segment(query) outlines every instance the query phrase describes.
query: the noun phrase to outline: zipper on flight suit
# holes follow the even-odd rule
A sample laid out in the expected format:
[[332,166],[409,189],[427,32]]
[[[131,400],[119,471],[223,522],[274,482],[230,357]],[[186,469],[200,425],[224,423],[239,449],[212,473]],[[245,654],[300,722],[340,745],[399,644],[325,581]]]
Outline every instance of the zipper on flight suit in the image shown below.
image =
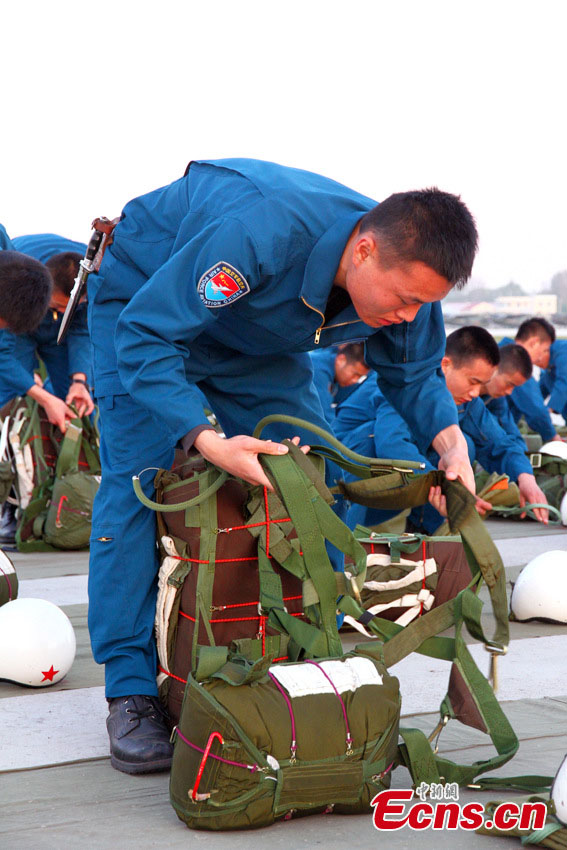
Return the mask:
[[319,344],[322,331],[326,328],[326,330],[361,322],[361,319],[351,320],[352,321],[338,323],[331,325],[325,325],[325,316],[321,311],[313,307],[307,302],[302,295],[301,299],[306,306],[319,314],[323,320],[321,324],[316,330],[314,338],[314,344]]
[[324,313],[317,309],[313,307],[307,302],[303,296],[301,296],[301,299],[306,306],[316,312],[321,316],[322,322],[318,328],[315,333],[314,342],[316,345],[319,344],[322,329],[325,323],[325,318]]

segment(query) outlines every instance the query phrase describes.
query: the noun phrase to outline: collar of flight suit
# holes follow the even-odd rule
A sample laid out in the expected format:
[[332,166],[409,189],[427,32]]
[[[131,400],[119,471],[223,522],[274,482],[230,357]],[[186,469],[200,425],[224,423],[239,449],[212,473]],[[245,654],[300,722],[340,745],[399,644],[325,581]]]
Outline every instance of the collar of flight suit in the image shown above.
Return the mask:
[[356,225],[364,215],[362,211],[356,210],[338,219],[317,241],[310,254],[306,264],[300,296],[308,305],[324,314],[326,305],[343,252],[350,236]]

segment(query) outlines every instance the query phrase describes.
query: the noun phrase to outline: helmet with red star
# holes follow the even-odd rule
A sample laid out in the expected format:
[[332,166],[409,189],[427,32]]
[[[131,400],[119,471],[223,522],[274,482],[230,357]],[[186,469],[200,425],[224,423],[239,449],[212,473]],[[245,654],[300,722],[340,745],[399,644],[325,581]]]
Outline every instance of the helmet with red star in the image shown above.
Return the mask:
[[57,606],[45,600],[30,598],[19,598],[7,603],[0,608],[0,678],[20,684],[35,687],[46,687],[59,681],[69,672],[75,656],[76,642],[73,627],[67,615]]

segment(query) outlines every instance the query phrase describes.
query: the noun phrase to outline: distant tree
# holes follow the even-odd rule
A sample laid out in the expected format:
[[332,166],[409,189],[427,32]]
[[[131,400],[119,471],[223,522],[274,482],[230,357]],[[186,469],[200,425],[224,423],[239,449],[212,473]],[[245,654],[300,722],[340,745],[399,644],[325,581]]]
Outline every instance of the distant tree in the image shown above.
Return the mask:
[[558,312],[562,313],[567,312],[567,270],[559,271],[551,278],[551,292],[556,294],[558,299]]
[[506,296],[522,296],[526,294],[520,285],[512,281],[511,280],[508,284],[496,290],[493,290],[495,298]]

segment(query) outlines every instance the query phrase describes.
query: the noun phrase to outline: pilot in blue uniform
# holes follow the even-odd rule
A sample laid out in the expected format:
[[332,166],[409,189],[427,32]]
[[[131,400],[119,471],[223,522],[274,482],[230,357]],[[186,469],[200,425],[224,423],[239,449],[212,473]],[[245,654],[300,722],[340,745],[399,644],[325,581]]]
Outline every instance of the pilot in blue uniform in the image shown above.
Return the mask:
[[[420,451],[405,420],[386,399],[378,387],[376,372],[371,372],[365,380],[337,407],[334,423],[334,429],[336,436],[354,451],[365,456],[384,458],[409,460],[424,464],[424,472],[434,468],[427,458],[425,452]],[[352,530],[359,524],[368,527],[373,527],[392,520],[400,511],[369,508],[358,504],[352,504],[348,511],[346,522]],[[432,534],[444,520],[432,506],[426,508],[428,516],[427,531]],[[345,480],[355,480],[355,476],[345,472]]]
[[[491,385],[500,354],[494,340],[484,329],[472,326],[459,329],[448,336],[446,353],[441,364],[448,388],[458,406],[459,423],[467,442],[471,464],[475,459],[489,472],[506,473],[514,481],[518,481],[522,498],[530,502],[545,502],[545,498],[535,481],[531,465],[525,454],[525,445],[519,434],[506,434],[478,395]],[[372,375],[338,409],[335,421],[335,432],[349,447],[361,453],[384,457],[423,461],[428,469],[438,466],[438,455],[432,447],[419,446],[411,428],[384,398]],[[353,528],[357,524],[372,526],[391,518],[394,514],[353,505],[348,512],[348,525]],[[412,525],[432,534],[444,520],[431,504],[411,512],[410,519]],[[506,382],[495,380],[493,388],[495,392],[500,391]],[[540,512],[540,517],[545,521],[547,516]]]
[[[46,264],[52,275],[54,285],[49,308],[40,325],[32,332],[15,334],[7,329],[0,330],[0,406],[16,396],[28,394],[44,406],[51,421],[61,426],[75,415],[66,405],[75,403],[80,414],[93,412],[93,403],[88,390],[91,378],[91,347],[86,321],[86,305],[79,305],[64,345],[57,347],[57,338],[63,314],[78,266],[79,259],[83,257],[86,249],[85,245],[54,234],[37,234],[17,237],[12,240],[14,250],[32,257]],[[35,383],[34,373],[39,365],[38,357],[44,362],[49,380],[42,388]]]
[[567,422],[567,340],[556,339],[551,345],[549,363],[546,369],[542,371],[539,384],[542,398],[549,396],[546,410],[561,414]]
[[[549,411],[543,401],[539,383],[534,377],[530,377],[524,384],[516,388],[508,398],[508,403],[516,424],[523,417],[532,430],[540,434],[544,442],[556,439],[560,439],[552,422]],[[507,345],[513,342],[524,347],[530,356],[533,364],[544,369],[549,362],[550,348],[555,339],[555,330],[552,324],[540,317],[534,317],[523,322],[520,326],[514,340],[504,336],[499,345]]]
[[[287,450],[276,441],[291,435],[288,427],[270,426],[262,436],[274,442],[247,437],[260,418],[270,413],[296,414],[324,427],[328,426],[313,383],[309,350],[367,338],[367,361],[379,372],[381,389],[397,408],[405,409],[422,444],[437,444],[450,478],[460,475],[473,486],[464,440],[458,428],[456,409],[437,370],[445,339],[440,301],[455,282],[468,278],[476,248],[476,229],[470,213],[458,198],[433,190],[394,195],[380,204],[322,176],[273,164],[242,159],[192,163],[182,179],[128,203],[99,272],[89,277],[89,327],[93,344],[95,393],[102,413],[102,482],[95,502],[91,546],[89,626],[95,660],[105,664],[112,765],[129,773],[167,768],[171,752],[156,698],[156,654],[153,636],[157,566],[154,515],[139,504],[131,490],[131,476],[147,466],[170,467],[175,444],[194,445],[209,460],[254,484],[269,484],[257,459],[258,452],[279,453]],[[207,421],[194,386],[203,390],[228,439],[219,438]],[[151,476],[145,476],[145,490],[152,494]],[[311,439],[310,432],[297,434],[305,444]]]
[[513,343],[499,342],[500,362],[494,376],[481,389],[480,397],[490,412],[495,418],[504,431],[515,440],[522,452],[525,452],[525,441],[515,421],[509,401],[515,391],[523,387],[525,383],[531,379],[533,367],[529,353],[523,346]]
[[368,367],[364,359],[364,345],[360,343],[347,343],[344,345],[310,352],[313,371],[313,380],[327,421],[332,428],[336,407],[344,401],[351,393],[355,387],[368,374]]

